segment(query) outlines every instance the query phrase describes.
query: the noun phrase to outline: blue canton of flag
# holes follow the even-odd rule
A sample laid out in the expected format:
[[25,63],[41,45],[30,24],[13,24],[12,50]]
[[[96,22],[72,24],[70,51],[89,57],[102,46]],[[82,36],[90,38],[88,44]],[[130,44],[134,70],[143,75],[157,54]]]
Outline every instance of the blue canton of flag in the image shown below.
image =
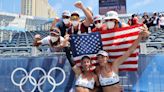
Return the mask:
[[95,33],[84,34],[78,35],[72,35],[71,38],[71,42],[70,40],[72,52],[74,58],[76,58],[83,55],[98,54],[96,53],[100,50],[102,50],[102,46],[101,35],[99,32],[95,32]]

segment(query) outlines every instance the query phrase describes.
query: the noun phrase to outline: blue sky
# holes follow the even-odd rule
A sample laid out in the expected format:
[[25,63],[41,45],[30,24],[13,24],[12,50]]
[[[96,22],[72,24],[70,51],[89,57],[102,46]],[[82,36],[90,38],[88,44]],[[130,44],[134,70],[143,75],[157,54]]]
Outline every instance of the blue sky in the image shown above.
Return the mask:
[[[156,12],[160,11],[164,11],[164,6],[163,8],[164,2],[164,0],[127,0],[127,13],[143,13],[144,11],[151,12],[158,11]],[[83,13],[78,9],[73,6],[74,2],[78,0],[49,0],[50,5],[52,5],[52,6],[56,12],[59,17],[64,9],[65,11],[66,9],[71,11],[78,10],[83,16]],[[0,0],[0,11],[16,13],[20,13],[20,1],[22,0]],[[87,6],[93,7],[92,8],[95,15],[98,14],[98,0],[81,0],[87,8]]]

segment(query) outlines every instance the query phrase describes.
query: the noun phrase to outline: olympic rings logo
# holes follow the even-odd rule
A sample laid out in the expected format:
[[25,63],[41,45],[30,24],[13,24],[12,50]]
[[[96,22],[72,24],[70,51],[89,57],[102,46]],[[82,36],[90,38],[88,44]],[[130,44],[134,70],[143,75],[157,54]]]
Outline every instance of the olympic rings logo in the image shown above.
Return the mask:
[[[29,80],[30,83],[34,86],[31,92],[34,92],[38,86],[38,88],[39,92],[43,92],[42,88],[41,90],[41,85],[43,85],[46,80],[47,79],[50,84],[54,86],[53,87],[50,92],[53,92],[55,90],[56,86],[58,86],[62,84],[65,80],[66,79],[66,75],[63,69],[59,67],[54,67],[51,69],[49,71],[46,75],[46,73],[44,69],[40,67],[35,67],[37,68],[33,68],[28,75],[28,72],[23,68],[17,68],[12,72],[11,76],[11,80],[13,84],[19,87],[21,92],[26,92],[24,91],[22,86]],[[55,80],[51,75],[52,71],[55,71],[53,70],[58,70],[62,72],[63,76],[63,79],[58,83],[57,84]],[[25,76],[22,78],[21,79],[19,83],[15,82],[14,77],[14,76],[17,71],[21,71],[25,73]],[[44,74],[43,75],[38,81],[38,84],[37,81],[32,75],[34,71],[40,71]]]

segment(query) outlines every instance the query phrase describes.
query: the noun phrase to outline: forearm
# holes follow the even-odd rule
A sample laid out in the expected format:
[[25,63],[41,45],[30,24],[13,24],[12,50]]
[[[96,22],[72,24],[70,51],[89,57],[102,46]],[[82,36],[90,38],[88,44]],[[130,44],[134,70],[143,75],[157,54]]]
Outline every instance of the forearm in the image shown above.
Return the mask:
[[135,51],[138,46],[139,42],[141,41],[142,37],[143,36],[139,35],[138,39],[135,40],[130,48],[120,57],[114,61],[114,63],[118,68],[119,66],[120,65]]
[[37,47],[42,44],[41,43],[41,42],[37,40],[34,40],[33,45]]
[[92,15],[89,10],[88,10],[84,7],[83,6],[82,10],[84,13],[88,21],[91,23],[93,22]]
[[51,25],[51,29],[53,29],[55,26],[57,22],[55,19],[54,20]]

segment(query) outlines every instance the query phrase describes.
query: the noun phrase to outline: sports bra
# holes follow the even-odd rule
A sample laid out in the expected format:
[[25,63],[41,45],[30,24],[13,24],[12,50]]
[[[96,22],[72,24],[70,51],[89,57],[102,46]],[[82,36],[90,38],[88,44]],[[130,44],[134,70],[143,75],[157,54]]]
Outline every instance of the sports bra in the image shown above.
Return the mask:
[[113,71],[112,76],[106,78],[101,76],[103,75],[100,74],[99,77],[100,85],[103,86],[111,86],[116,84],[119,83],[120,79],[119,81],[119,76],[115,73]]
[[76,81],[75,84],[77,87],[82,87],[90,89],[93,89],[95,84],[95,81],[93,77],[91,80],[85,79],[83,79],[81,73],[80,75]]

